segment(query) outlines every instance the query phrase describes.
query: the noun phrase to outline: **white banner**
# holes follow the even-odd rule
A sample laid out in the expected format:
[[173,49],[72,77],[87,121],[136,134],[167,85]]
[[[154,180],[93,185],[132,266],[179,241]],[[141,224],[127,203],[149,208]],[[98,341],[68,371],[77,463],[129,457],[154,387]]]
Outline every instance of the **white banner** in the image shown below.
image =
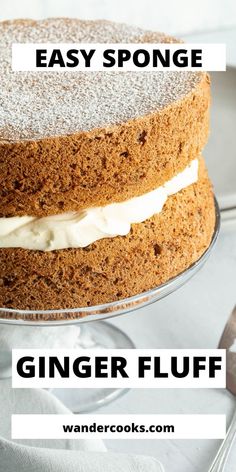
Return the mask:
[[61,439],[65,438],[84,439],[190,439],[224,439],[226,432],[226,422],[225,415],[153,415],[139,415],[135,414],[129,415],[104,415],[100,414],[86,415],[62,415],[54,414],[50,415],[44,414],[39,415],[35,414],[18,415],[12,415],[12,439]]
[[12,351],[12,388],[32,388],[36,387],[47,388],[225,388],[226,380],[226,360],[225,350],[214,349],[103,349],[20,349]]
[[197,71],[201,70],[208,71],[226,71],[226,49],[225,44],[184,44],[186,43],[166,44],[162,43],[158,44],[144,43],[138,44],[125,44],[121,43],[109,44],[85,43],[79,44],[59,43],[55,44],[49,43],[16,43],[12,45],[12,67],[13,71],[41,71],[45,72],[82,71],[152,71]]

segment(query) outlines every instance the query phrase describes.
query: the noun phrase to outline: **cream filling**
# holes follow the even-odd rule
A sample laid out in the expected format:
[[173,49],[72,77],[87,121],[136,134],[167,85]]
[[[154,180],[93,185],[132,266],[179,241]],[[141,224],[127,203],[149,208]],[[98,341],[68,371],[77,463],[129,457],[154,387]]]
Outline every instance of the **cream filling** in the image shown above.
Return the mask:
[[156,214],[161,212],[168,196],[175,194],[198,180],[198,159],[194,159],[187,168],[168,181],[162,186],[141,196],[119,203],[115,203],[102,207],[90,208],[86,210],[45,217],[36,217],[26,216],[18,217],[0,218],[0,247],[4,248],[11,247],[19,247],[31,250],[49,251],[67,248],[83,248],[100,239],[127,235],[131,228],[131,224],[136,223],[140,223]]

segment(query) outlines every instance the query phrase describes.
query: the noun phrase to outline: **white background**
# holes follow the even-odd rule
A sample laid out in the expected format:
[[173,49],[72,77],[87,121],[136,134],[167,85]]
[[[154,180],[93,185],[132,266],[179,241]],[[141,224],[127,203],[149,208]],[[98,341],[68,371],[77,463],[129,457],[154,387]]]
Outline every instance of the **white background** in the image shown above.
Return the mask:
[[[88,377],[80,378],[73,373],[73,364],[77,358],[85,356],[84,349],[24,349],[16,350],[14,349],[12,353],[12,386],[15,388],[32,388],[36,387],[49,388],[145,388],[147,384],[149,388],[225,388],[225,350],[180,350],[164,349],[158,350],[144,349],[129,349],[121,353],[119,349],[95,349],[89,349],[89,353],[85,354],[90,360],[82,360],[78,369],[79,372],[83,373],[88,365],[91,369],[91,373]],[[69,378],[62,378],[56,367],[54,377],[50,377],[49,372],[49,359],[55,356],[63,367],[65,357],[70,357],[69,370]],[[118,357],[125,359],[126,363],[125,371],[128,377],[123,377],[119,374],[113,378],[111,372],[111,359]],[[183,357],[189,357],[189,374],[182,378],[178,378],[172,375],[171,364],[173,356],[177,358],[177,368],[180,373],[184,364]],[[28,356],[33,360],[26,360],[22,367],[23,372],[28,373],[30,365],[34,370],[33,377],[28,378],[24,378],[17,372],[17,365],[19,361]],[[96,377],[96,358],[104,358],[108,360],[102,361],[101,373],[106,374],[107,377]],[[160,372],[169,374],[163,378],[159,376],[155,377],[155,357],[160,358]],[[45,361],[45,376],[39,377],[39,360],[42,356]],[[214,373],[214,377],[210,377],[209,373],[211,362],[216,358]],[[194,378],[194,359],[205,357],[205,361],[196,362],[196,367],[198,369]],[[143,378],[139,376],[139,367],[145,366],[143,369]],[[150,357],[150,361],[140,362],[141,358]],[[97,368],[100,369],[99,365],[97,362]]]
[[[139,43],[131,45],[123,43],[121,44],[107,43],[103,44],[93,43],[79,43],[78,64],[75,69],[67,66],[67,52],[75,47],[75,43],[54,43],[53,45],[49,43],[31,44],[19,44],[17,43],[12,45],[12,67],[14,71],[37,71],[39,67],[36,64],[36,49],[44,49],[48,52],[42,56],[42,63],[48,67],[53,50],[56,48],[60,49],[64,62],[63,68],[60,64],[54,64],[53,68],[47,69],[43,69],[44,71],[65,72],[72,72],[76,70],[87,71],[87,62],[81,53],[84,49],[86,52],[94,50],[92,56],[89,61],[89,71],[109,71],[104,65],[110,62],[104,55],[105,51],[112,49],[116,52],[112,56],[116,63],[112,67],[112,71],[120,70],[119,62],[118,58],[120,49],[124,48],[129,51],[131,56],[129,60],[123,60],[122,70],[127,71],[140,71],[140,69],[132,58],[135,53],[140,49],[145,49],[149,55],[149,64],[145,66],[145,71],[155,71],[157,66],[153,64],[153,52],[157,48],[155,44],[147,44]],[[180,53],[177,63],[173,58],[175,53],[181,50],[182,46],[174,44],[163,45],[159,45],[158,49],[164,57],[167,50],[170,51],[170,58],[168,70],[173,71],[184,70],[180,67],[183,62],[183,56],[187,61],[187,65],[183,66],[185,71],[189,70],[222,71],[226,71],[226,51],[225,44],[195,44],[185,44],[184,48],[187,52],[187,54]],[[192,54],[196,50],[198,67],[193,65]],[[166,70],[166,67],[157,59],[158,70]],[[144,56],[142,54],[137,57],[140,64],[144,64]]]
[[21,17],[30,18],[41,18],[51,16],[69,16],[90,19],[102,18],[135,24],[148,28],[174,34],[181,34],[190,32],[203,31],[232,27],[236,25],[236,4],[235,0],[0,0],[0,19]]
[[[12,417],[12,438],[15,439],[60,439],[64,438],[85,439],[137,439],[176,439],[225,438],[225,415],[156,415],[152,414],[146,415],[129,414],[117,415],[112,414],[108,415],[92,414],[88,415],[28,414],[24,415],[15,413]],[[84,426],[92,427],[95,423],[96,426],[100,425],[104,426],[109,425],[122,426],[122,427],[134,425],[138,426],[143,425],[147,430],[157,425],[162,427],[163,431],[159,432],[136,432],[131,430],[130,432],[120,431],[94,432],[63,432],[63,425]],[[174,431],[163,430],[168,425],[174,426]]]

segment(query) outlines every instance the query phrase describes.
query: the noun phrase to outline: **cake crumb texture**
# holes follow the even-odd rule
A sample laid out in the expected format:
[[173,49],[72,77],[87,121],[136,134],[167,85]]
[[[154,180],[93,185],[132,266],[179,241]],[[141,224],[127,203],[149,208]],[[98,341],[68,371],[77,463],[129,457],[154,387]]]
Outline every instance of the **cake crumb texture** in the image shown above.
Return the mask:
[[[215,223],[215,212],[214,201],[211,184],[208,178],[204,163],[201,158],[199,181],[174,195],[169,198],[161,213],[156,215],[142,223],[133,225],[130,233],[126,236],[100,240],[83,249],[68,249],[46,253],[38,251],[30,251],[22,249],[0,249],[1,270],[0,289],[0,307],[37,310],[56,309],[65,309],[96,305],[122,299],[138,294],[162,284],[183,271],[198,259],[210,245]],[[26,315],[26,319],[51,319],[51,315]],[[56,314],[53,318],[75,318],[80,315],[67,313],[67,315]],[[18,317],[14,314],[6,314],[0,316],[11,317]]]

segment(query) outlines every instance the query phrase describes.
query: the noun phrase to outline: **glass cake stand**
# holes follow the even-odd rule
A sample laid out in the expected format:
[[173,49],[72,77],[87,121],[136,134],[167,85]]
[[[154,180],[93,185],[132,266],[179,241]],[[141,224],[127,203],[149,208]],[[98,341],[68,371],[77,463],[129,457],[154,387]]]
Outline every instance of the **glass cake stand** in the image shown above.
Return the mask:
[[[109,318],[113,318],[120,315],[134,311],[164,298],[185,284],[206,262],[215,244],[219,233],[220,223],[220,211],[216,198],[215,205],[216,221],[214,231],[210,245],[201,257],[187,269],[165,283],[150,290],[126,299],[92,307],[82,307],[73,309],[36,311],[0,308],[0,321],[3,330],[5,325],[17,326],[30,331],[27,334],[32,341],[31,348],[38,347],[44,348],[43,342],[38,346],[34,346],[34,336],[37,336],[37,330],[40,328],[48,329],[59,326],[63,327],[62,336],[66,339],[66,330],[73,325],[77,331],[72,345],[66,347],[89,349],[109,348],[126,349],[135,347],[130,338],[123,332],[113,325],[104,321]],[[124,394],[128,390],[122,389],[55,389],[51,390],[60,400],[74,412],[86,412],[94,410],[106,404]],[[8,355],[4,354],[0,360],[0,378],[9,376],[11,360],[11,349],[15,347],[14,343],[9,349]],[[59,347],[65,347],[63,340],[59,341],[63,343]],[[34,315],[34,320],[30,319]]]

